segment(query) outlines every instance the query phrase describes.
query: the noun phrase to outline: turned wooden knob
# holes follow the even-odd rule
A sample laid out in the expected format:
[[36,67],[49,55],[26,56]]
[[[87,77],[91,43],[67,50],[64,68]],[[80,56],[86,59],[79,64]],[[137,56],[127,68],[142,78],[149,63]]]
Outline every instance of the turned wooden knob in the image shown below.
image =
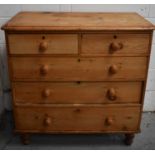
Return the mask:
[[51,92],[50,89],[46,89],[42,91],[42,97],[46,98],[49,97]]
[[51,118],[47,116],[48,117],[45,117],[44,121],[44,125],[47,126],[49,126],[51,123]]
[[39,51],[41,52],[45,52],[47,50],[48,46],[47,42],[46,41],[42,41],[39,45]]
[[42,75],[46,75],[47,74],[49,69],[48,65],[44,65],[40,67],[40,74]]
[[113,124],[114,120],[110,117],[106,118],[106,120],[105,122],[107,123],[105,124],[109,126]]
[[109,68],[109,73],[114,74],[116,74],[118,70],[118,67],[115,65],[111,65]]
[[116,97],[116,92],[114,88],[110,88],[109,90],[108,88],[107,95],[108,99],[113,101],[116,100],[117,96]]
[[121,43],[113,42],[112,44],[111,42],[109,49],[110,47],[110,51],[114,52],[123,48],[123,44]]

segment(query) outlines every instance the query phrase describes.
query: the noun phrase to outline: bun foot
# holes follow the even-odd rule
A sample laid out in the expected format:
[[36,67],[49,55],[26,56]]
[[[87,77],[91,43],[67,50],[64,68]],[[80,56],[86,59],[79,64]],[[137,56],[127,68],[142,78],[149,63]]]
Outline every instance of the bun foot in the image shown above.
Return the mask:
[[21,142],[25,145],[31,144],[30,143],[30,135],[28,134],[22,134],[21,137]]
[[131,145],[133,141],[134,138],[134,134],[125,134],[125,138],[124,143],[127,145]]

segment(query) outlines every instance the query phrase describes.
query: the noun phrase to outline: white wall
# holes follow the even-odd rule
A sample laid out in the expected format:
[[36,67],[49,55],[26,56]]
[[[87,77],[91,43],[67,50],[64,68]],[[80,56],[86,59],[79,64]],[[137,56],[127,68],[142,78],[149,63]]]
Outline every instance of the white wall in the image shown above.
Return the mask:
[[3,95],[4,97],[3,93],[2,84],[2,79],[1,81],[2,77],[2,67],[1,69],[2,65],[1,58],[0,60],[0,117],[1,119],[1,115],[4,109],[4,105],[3,102],[4,100]]
[[[137,12],[150,21],[155,24],[155,5],[108,5],[100,4],[90,5],[86,4],[82,5],[75,5],[65,4],[61,5],[55,4],[47,5],[23,5],[17,4],[19,5],[0,5],[0,26],[4,23],[19,11],[41,11],[64,12],[76,12],[80,11],[84,12],[88,11],[95,12]],[[146,94],[144,108],[145,111],[155,111],[155,40],[154,38],[153,43],[152,52],[148,78]],[[4,32],[0,31],[0,53],[2,65],[1,67],[2,69],[3,79],[2,77],[3,89],[5,90],[4,97],[5,107],[10,110],[10,101],[11,103],[10,93],[7,92],[10,87],[7,72],[6,50],[5,47]]]

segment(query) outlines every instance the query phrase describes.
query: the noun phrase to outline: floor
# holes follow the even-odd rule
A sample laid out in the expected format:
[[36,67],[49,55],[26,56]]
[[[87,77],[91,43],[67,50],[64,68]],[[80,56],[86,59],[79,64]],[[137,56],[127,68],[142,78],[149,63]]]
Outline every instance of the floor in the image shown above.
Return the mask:
[[120,134],[110,135],[112,134],[94,135],[45,135],[47,134],[39,135],[32,135],[31,138],[31,144],[27,145],[24,145],[20,143],[20,139],[18,134],[14,134],[12,130],[13,126],[12,116],[10,112],[7,112],[6,118],[7,122],[4,130],[4,127],[0,129],[0,149],[15,150],[34,150],[38,149],[43,150],[106,150],[125,150],[134,149],[136,150],[155,149],[155,113],[144,113],[142,119],[141,129],[141,133],[140,134],[136,134],[133,144],[129,146],[124,145],[123,140],[124,136]]

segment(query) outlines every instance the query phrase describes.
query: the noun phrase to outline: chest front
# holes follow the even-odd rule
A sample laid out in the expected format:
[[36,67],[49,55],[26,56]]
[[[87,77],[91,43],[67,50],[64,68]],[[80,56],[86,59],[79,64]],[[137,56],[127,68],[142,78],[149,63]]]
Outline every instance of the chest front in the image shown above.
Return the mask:
[[[140,132],[140,124],[143,105],[143,101],[145,90],[152,38],[153,26],[138,15],[130,13],[127,14],[119,13],[114,16],[112,14],[96,13],[32,13],[28,12],[26,13],[20,13],[2,28],[5,29],[8,53],[8,58],[13,100],[13,107],[15,123],[15,130],[23,135],[24,143],[28,143],[28,134],[31,133],[123,133],[127,136],[125,140],[126,144],[131,144],[134,133]],[[134,23],[129,22],[130,18],[135,19]],[[115,26],[112,22],[111,21],[115,22]]]

